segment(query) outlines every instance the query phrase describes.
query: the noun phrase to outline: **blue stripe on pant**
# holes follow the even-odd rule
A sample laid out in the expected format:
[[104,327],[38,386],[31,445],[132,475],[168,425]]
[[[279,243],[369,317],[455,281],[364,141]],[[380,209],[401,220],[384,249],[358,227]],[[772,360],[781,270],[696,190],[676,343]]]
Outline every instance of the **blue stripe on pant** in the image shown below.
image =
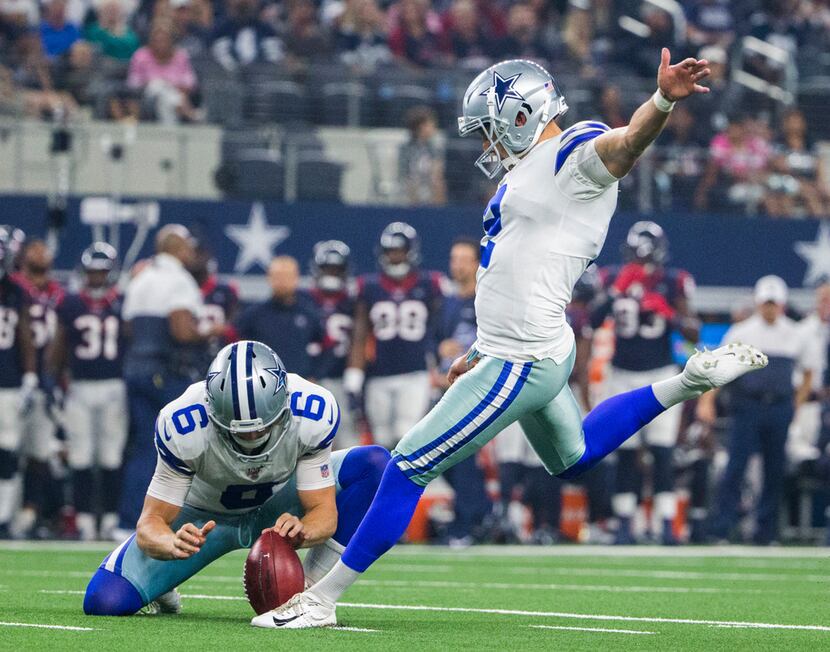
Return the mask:
[[524,411],[537,409],[552,399],[561,388],[552,383],[545,387],[538,387],[519,406],[519,398],[527,384],[536,363],[511,362],[492,358],[486,358],[472,370],[460,378],[449,390],[435,408],[404,437],[393,453],[393,460],[404,475],[417,484],[425,485],[444,470],[473,454],[507,425],[519,418]]

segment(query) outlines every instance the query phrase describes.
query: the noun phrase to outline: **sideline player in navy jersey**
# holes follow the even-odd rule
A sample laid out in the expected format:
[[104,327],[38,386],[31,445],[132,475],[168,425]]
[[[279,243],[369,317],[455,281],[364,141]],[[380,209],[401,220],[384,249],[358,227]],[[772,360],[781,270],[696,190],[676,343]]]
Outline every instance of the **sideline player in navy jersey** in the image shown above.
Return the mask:
[[[605,284],[608,290],[608,299],[595,315],[595,323],[600,322],[610,313],[613,317],[616,345],[607,383],[607,395],[613,395],[672,377],[679,371],[673,356],[671,337],[673,331],[679,331],[689,342],[696,343],[699,335],[699,322],[690,305],[695,286],[692,276],[684,270],[664,266],[668,256],[668,241],[662,228],[654,222],[642,221],[631,226],[622,250],[626,261],[622,267],[605,270]],[[676,515],[677,501],[674,491],[673,450],[678,438],[682,406],[678,405],[665,411],[621,446],[617,454],[618,464],[616,491],[612,501],[615,514],[620,520],[617,543],[632,543],[631,520],[635,513],[642,480],[638,463],[638,452],[646,445],[652,457],[654,504],[655,514],[662,523],[662,539],[665,544],[675,543],[670,526]]]
[[[27,460],[26,464],[23,499],[24,507],[15,523],[14,530],[24,535],[31,531],[47,504],[47,498],[56,497],[61,491],[54,485],[49,460],[58,452],[60,445],[56,437],[57,427],[49,412],[46,394],[39,388],[31,395],[31,404],[25,412],[22,452]],[[41,239],[27,240],[22,249],[20,271],[12,276],[26,293],[29,307],[30,325],[36,352],[38,374],[43,371],[45,351],[56,333],[56,309],[66,295],[62,285],[51,277],[54,256],[47,244]]]
[[199,286],[204,302],[203,310],[199,320],[201,330],[214,331],[224,327],[223,333],[210,339],[208,349],[210,361],[222,347],[238,339],[234,323],[240,306],[239,293],[236,284],[222,281],[217,274],[217,263],[211,252],[203,245],[199,245],[196,249],[193,261],[188,268]]
[[[378,256],[381,271],[358,278],[358,296],[355,312],[354,335],[348,366],[344,375],[344,388],[354,397],[362,392],[365,378],[365,401],[366,415],[376,443],[392,448],[409,429],[425,414],[429,407],[430,388],[428,357],[434,355],[434,321],[439,313],[442,298],[441,277],[438,273],[419,270],[420,245],[417,233],[413,227],[403,222],[396,222],[387,226],[381,234]],[[366,355],[370,341],[374,347],[373,355]]]
[[0,225],[0,539],[9,538],[9,524],[13,515],[15,492],[15,477],[18,467],[17,453],[23,438],[23,428],[21,413],[31,404],[31,396],[37,387],[36,357],[29,320],[29,312],[25,293],[9,276],[21,239],[10,226]]
[[[82,540],[96,540],[99,531],[96,526],[94,498],[99,495],[101,503],[101,538],[110,538],[118,522],[117,514],[121,465],[128,432],[126,387],[122,377],[122,363],[124,339],[121,316],[122,297],[115,286],[117,258],[116,250],[107,243],[97,242],[86,249],[81,256],[83,284],[79,292],[68,295],[57,309],[57,333],[47,353],[46,371],[57,387],[66,386],[63,423],[67,435],[69,467],[72,473],[72,504],[77,512],[76,523]],[[95,464],[100,469],[99,482],[95,482]]]
[[[480,248],[477,240],[461,238],[454,242],[450,252],[449,269],[453,287],[444,298],[436,330],[438,366],[432,382],[444,393],[449,387],[446,375],[453,361],[473,344],[476,338],[475,293],[476,274],[480,260]],[[471,544],[475,541],[483,521],[491,510],[491,505],[487,495],[483,470],[479,467],[477,456],[471,456],[445,472],[444,477],[455,492],[454,508],[455,518],[449,529],[449,545],[462,547]]]
[[[313,374],[319,383],[331,391],[340,405],[348,406],[348,398],[343,387],[343,376],[351,345],[355,305],[355,288],[349,277],[350,249],[344,242],[337,240],[320,241],[314,246],[310,268],[312,280],[309,296],[319,309],[322,321],[323,337],[319,354],[315,357]],[[334,441],[336,450],[357,444],[358,434],[354,416],[356,410],[343,410],[338,438]]]

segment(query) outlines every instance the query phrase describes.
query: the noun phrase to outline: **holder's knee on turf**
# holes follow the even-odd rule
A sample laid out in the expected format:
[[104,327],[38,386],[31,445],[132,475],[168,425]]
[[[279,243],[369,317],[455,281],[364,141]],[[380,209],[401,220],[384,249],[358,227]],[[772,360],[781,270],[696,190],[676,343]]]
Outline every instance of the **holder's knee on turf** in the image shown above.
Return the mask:
[[84,599],[83,610],[86,615],[109,616],[125,616],[134,614],[143,607],[144,603],[138,591],[127,579],[100,567],[93,576],[87,587]]

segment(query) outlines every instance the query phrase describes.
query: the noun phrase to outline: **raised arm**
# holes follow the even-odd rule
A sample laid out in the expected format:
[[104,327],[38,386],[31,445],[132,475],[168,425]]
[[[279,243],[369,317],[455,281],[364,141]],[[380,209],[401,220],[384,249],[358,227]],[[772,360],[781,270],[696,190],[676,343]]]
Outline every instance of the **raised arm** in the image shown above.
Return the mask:
[[640,156],[662,131],[675,102],[697,93],[705,93],[710,91],[698,83],[709,75],[708,61],[688,58],[677,64],[670,66],[670,53],[667,48],[663,48],[657,77],[658,91],[635,111],[628,126],[612,130],[596,138],[595,143],[597,153],[610,173],[617,178],[622,178],[631,170]]

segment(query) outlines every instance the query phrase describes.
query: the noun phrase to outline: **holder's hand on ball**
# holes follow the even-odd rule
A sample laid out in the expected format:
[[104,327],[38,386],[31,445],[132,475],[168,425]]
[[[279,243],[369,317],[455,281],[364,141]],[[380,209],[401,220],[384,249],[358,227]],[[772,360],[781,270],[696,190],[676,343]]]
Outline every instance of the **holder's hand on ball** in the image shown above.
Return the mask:
[[299,518],[289,513],[283,513],[277,520],[275,524],[271,529],[281,536],[285,538],[295,549],[301,547],[306,538],[305,526]]

